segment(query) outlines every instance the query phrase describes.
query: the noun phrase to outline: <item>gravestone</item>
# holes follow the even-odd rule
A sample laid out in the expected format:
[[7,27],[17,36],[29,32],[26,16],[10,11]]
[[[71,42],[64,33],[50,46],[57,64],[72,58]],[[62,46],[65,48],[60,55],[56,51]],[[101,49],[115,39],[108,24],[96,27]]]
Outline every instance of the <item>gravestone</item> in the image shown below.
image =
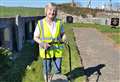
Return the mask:
[[115,27],[119,25],[119,18],[111,18],[111,22],[112,28],[117,28]]
[[73,17],[71,16],[67,16],[66,18],[66,22],[69,23],[73,23]]

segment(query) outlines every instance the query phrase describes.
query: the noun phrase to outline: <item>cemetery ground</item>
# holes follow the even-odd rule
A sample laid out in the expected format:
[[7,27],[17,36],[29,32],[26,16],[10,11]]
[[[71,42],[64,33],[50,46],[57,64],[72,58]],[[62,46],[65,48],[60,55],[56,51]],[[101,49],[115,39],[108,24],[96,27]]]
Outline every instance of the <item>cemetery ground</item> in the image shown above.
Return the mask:
[[[19,52],[13,54],[15,55],[17,54],[18,56],[13,62],[11,65],[12,66],[7,67],[7,68],[8,69],[4,71],[4,73],[1,72],[0,77],[0,82],[44,82],[43,77],[42,68],[42,62],[39,56],[37,60],[34,60],[34,55],[33,51],[34,49],[31,45],[31,44],[26,42],[23,49]],[[120,36],[119,31],[120,33],[120,28],[113,29],[109,26],[96,24],[90,24],[76,23],[74,24],[64,24],[66,35],[67,33],[67,40],[69,41],[71,49],[72,59],[72,71],[73,72],[69,73],[69,57],[67,48],[66,48],[63,59],[62,70],[62,74],[69,75],[67,74],[71,74],[75,77],[71,78],[74,79],[74,82],[83,82],[85,80],[85,76],[83,66],[81,62],[81,58],[79,53],[77,47],[75,40],[75,37],[73,32],[73,28],[77,27],[81,28],[94,28],[98,30],[104,34],[109,34],[108,36],[111,41],[116,45],[119,45],[120,43]],[[5,67],[2,69],[7,69]]]

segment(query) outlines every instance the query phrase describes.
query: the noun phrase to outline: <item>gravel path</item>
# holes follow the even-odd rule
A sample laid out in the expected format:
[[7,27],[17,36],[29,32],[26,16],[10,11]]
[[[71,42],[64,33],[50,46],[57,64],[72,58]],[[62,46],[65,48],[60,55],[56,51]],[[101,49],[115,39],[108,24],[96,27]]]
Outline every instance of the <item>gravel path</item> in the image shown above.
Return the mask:
[[76,42],[78,47],[78,49],[80,52],[81,57],[82,57],[84,69],[85,69],[85,73],[87,77],[87,82],[120,82],[120,50],[115,48],[113,45],[113,43],[107,40],[104,35],[95,29],[89,28],[76,28],[73,30],[76,38]]

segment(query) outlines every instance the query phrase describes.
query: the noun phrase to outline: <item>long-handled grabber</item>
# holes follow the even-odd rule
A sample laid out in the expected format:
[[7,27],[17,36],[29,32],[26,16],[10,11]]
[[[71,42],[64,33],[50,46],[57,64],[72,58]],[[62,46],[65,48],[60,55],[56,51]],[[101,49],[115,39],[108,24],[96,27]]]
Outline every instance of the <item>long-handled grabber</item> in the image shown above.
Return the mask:
[[47,64],[47,49],[45,49],[45,63],[46,75],[46,79],[45,77],[46,81],[47,82],[48,82],[48,72],[47,67],[48,69]]

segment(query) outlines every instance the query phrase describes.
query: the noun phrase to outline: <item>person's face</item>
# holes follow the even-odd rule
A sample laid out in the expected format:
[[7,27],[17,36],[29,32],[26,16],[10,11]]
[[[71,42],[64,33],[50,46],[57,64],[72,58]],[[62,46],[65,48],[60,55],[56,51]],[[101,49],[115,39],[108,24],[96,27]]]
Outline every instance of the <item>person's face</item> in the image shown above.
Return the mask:
[[48,18],[51,19],[53,19],[55,16],[56,18],[57,12],[56,8],[52,7],[48,7],[47,12],[48,13],[46,13]]

